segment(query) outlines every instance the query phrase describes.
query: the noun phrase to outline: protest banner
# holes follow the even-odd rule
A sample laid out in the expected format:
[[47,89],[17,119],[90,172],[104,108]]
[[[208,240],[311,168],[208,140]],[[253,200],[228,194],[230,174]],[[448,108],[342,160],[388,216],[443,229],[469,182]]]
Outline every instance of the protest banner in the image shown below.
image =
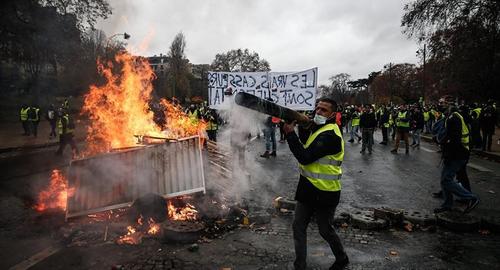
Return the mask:
[[226,107],[225,104],[229,102],[227,97],[235,94],[239,92],[245,92],[256,96],[263,99],[270,99],[279,105],[295,110],[314,110],[317,88],[317,68],[310,69],[298,72],[208,72],[208,88],[209,106],[214,109],[221,109]]

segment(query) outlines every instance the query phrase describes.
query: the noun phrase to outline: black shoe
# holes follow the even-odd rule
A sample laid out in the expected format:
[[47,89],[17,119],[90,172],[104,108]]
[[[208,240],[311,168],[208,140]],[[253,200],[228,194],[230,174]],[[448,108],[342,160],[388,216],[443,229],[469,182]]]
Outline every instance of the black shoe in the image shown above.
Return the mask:
[[365,153],[365,150],[361,150],[360,153],[363,154]]
[[394,149],[389,152],[396,154],[397,153],[397,149]]
[[444,212],[451,211],[451,208],[443,207],[438,207],[440,208],[435,208],[433,212],[436,214]]
[[336,260],[329,269],[330,270],[341,270],[345,268],[349,263],[349,259],[346,254],[346,256],[345,259],[338,261],[340,260]]
[[405,152],[405,154],[409,154],[409,149],[406,149]]
[[361,142],[362,138],[358,138],[358,143]]
[[433,193],[432,192],[432,197],[437,198],[443,198],[443,192],[441,191]]
[[464,213],[467,213],[471,211],[478,205],[480,201],[479,198],[476,198],[469,200],[467,207],[464,209]]
[[412,143],[411,146],[415,146],[416,144],[417,143]]
[[381,142],[380,143],[380,144],[385,145],[387,145],[387,142],[383,141]]
[[269,155],[275,157],[276,157],[276,151],[272,151]]
[[348,140],[348,142],[353,143],[354,141],[355,140],[352,139]]
[[269,158],[270,157],[270,153],[267,151],[265,152],[261,155],[259,156],[265,158]]

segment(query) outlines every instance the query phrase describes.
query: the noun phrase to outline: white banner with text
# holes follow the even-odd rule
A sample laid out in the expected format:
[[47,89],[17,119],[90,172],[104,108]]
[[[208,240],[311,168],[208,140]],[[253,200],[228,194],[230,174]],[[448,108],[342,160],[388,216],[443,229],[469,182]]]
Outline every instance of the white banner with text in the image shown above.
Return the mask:
[[295,110],[314,110],[317,90],[317,68],[310,69],[298,72],[208,72],[208,95],[210,108],[217,109],[225,108],[225,102],[228,102],[228,96],[232,96],[239,92],[245,92],[256,96],[263,99],[271,99],[277,104]]

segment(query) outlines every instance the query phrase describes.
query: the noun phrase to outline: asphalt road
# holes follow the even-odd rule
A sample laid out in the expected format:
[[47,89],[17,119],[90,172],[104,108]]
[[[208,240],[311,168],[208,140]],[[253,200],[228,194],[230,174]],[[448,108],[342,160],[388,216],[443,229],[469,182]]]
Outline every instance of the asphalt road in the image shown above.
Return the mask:
[[[235,269],[284,269],[288,262],[293,261],[293,241],[291,237],[291,215],[273,215],[270,223],[255,227],[241,227],[207,243],[200,243],[198,251],[188,251],[189,244],[164,243],[154,240],[148,240],[137,246],[119,246],[112,242],[90,241],[81,246],[68,244],[61,237],[61,231],[68,227],[83,226],[72,223],[65,223],[62,213],[40,215],[29,208],[37,194],[47,183],[52,169],[67,167],[69,157],[55,159],[52,155],[54,148],[4,154],[0,159],[0,167],[3,172],[0,181],[0,268],[26,269],[27,265],[35,269],[109,269],[113,266],[121,265],[126,269],[220,269],[224,267]],[[431,197],[431,193],[439,190],[440,159],[436,146],[424,142],[420,148],[413,150],[407,156],[402,149],[397,155],[389,153],[391,146],[379,145],[377,136],[373,154],[360,154],[361,144],[346,142],[342,195],[337,213],[383,206],[428,212],[439,205],[440,201]],[[379,231],[366,231],[350,227],[338,229],[351,260],[350,269],[470,269],[496,269],[500,267],[500,235],[493,233],[485,235],[476,232],[466,233],[455,233],[438,228],[437,232],[408,232],[398,229]],[[264,149],[263,139],[255,139],[248,144],[246,157],[250,180],[235,179],[235,196],[248,201],[252,208],[272,211],[272,200],[278,196],[293,197],[298,179],[297,164],[285,143],[278,143],[278,154],[276,158],[264,159],[258,156]],[[500,193],[500,166],[496,163],[472,156],[468,170],[473,191],[478,193],[482,201],[472,214],[500,216],[498,193]],[[312,223],[309,235],[309,269],[326,269],[334,260],[326,244],[318,234],[316,226]],[[96,238],[102,238],[103,225],[96,224],[79,230],[83,235],[97,234]]]

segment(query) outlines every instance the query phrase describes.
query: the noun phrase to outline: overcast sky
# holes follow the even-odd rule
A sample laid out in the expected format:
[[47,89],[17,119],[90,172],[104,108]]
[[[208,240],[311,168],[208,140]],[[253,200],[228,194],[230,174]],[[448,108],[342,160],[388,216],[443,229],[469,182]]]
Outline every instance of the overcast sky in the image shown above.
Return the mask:
[[344,72],[352,75],[352,79],[365,78],[370,72],[381,70],[386,63],[418,62],[416,56],[417,44],[402,34],[401,21],[404,3],[409,0],[323,0],[201,0],[109,0],[114,13],[108,19],[98,23],[97,28],[104,30],[108,36],[125,31],[131,35],[128,44],[138,49],[147,44],[141,53],[146,56],[166,54],[175,35],[180,31],[184,33],[187,44],[185,54],[192,64],[211,64],[216,54],[239,48],[248,48],[270,62],[272,71],[298,71],[318,66],[319,84],[326,84],[330,76]]

